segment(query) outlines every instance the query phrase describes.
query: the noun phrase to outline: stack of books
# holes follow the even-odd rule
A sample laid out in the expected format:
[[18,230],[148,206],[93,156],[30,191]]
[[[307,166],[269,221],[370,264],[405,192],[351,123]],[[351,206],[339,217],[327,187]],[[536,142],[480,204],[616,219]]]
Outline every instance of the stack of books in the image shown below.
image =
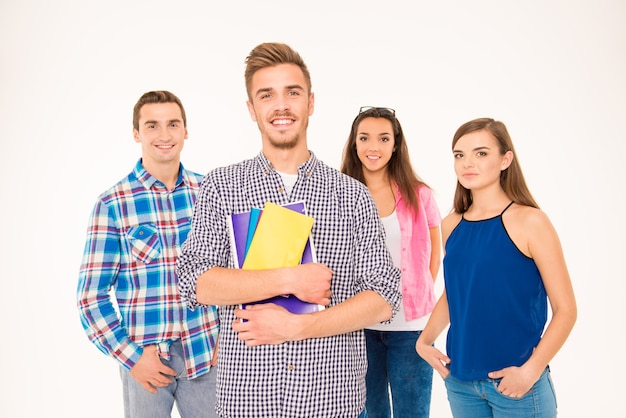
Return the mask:
[[[315,252],[310,237],[314,219],[306,214],[306,208],[303,200],[281,206],[268,201],[263,209],[255,208],[247,212],[232,214],[230,218],[231,248],[235,264],[238,268],[252,270],[271,269],[294,266],[302,263],[317,262]],[[279,295],[271,298],[241,305],[245,309],[247,305],[262,303],[275,303],[296,314],[316,312],[325,308],[321,305],[301,301],[293,295]]]

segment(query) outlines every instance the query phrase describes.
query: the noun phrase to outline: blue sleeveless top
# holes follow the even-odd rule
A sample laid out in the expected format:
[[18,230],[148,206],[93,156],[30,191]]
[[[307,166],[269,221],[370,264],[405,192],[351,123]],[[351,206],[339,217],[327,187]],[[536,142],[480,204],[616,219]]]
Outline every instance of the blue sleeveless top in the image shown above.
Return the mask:
[[446,252],[443,262],[445,287],[449,306],[450,322],[446,344],[446,351],[451,360],[450,367],[451,375],[460,380],[467,381],[487,379],[487,373],[511,366],[521,366],[529,357],[541,338],[547,319],[547,295],[539,272],[534,261],[520,252],[508,235],[502,220],[502,214],[511,206],[512,202],[497,217],[472,222],[463,218],[448,237],[445,247]]

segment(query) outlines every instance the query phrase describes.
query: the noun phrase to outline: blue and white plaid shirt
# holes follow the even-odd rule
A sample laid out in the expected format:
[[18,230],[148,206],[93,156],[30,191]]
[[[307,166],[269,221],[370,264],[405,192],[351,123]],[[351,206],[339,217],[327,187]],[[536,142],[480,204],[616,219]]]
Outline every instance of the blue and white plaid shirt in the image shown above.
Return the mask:
[[[164,185],[145,170],[140,159],[131,173],[99,197],[90,219],[82,264],[80,268],[77,298],[81,322],[89,338],[102,352],[113,357],[130,370],[141,356],[143,345],[157,344],[162,355],[168,358],[170,344],[177,339],[181,339],[186,355],[187,376],[192,379],[209,371],[218,332],[218,321],[215,307],[205,306],[194,311],[187,309],[178,292],[175,265],[181,246],[190,230],[194,204],[202,179],[201,175],[185,170],[180,164],[179,175],[174,190],[168,191]],[[109,293],[113,287],[115,292],[114,301]]]
[[[196,281],[199,275],[215,266],[234,268],[227,223],[229,215],[264,206],[267,201],[282,204],[300,200],[305,201],[307,213],[315,219],[312,231],[312,239],[319,262],[327,265],[333,270],[331,307],[365,290],[372,290],[380,294],[396,311],[401,297],[398,287],[400,272],[394,266],[385,244],[384,231],[375,205],[366,187],[361,183],[325,165],[312,154],[309,160],[298,168],[298,178],[289,196],[279,175],[261,152],[256,158],[214,170],[205,177],[196,205],[191,231],[178,260],[179,287],[182,296],[191,308],[200,307],[196,299]],[[222,417],[333,417],[355,417],[364,409],[367,360],[363,331],[281,344],[246,347],[232,329],[234,306],[221,306],[219,310],[221,324],[217,382],[217,411]]]

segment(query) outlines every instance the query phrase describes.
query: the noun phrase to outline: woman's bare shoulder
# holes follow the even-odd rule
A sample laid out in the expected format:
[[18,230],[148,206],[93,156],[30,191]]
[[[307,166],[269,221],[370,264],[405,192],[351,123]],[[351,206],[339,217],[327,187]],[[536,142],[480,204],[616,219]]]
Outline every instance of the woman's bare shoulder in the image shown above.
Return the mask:
[[550,221],[545,213],[541,209],[524,205],[514,204],[510,209],[505,212],[505,218],[508,217],[511,222],[524,228],[540,228],[550,224]]
[[441,230],[444,241],[452,231],[458,224],[461,221],[462,215],[456,212],[452,212],[443,218],[441,225]]

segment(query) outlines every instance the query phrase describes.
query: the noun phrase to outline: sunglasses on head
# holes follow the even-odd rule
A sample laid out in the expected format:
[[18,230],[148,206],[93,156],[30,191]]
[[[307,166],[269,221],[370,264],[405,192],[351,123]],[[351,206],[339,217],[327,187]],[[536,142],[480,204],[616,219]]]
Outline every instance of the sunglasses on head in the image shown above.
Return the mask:
[[374,110],[382,114],[390,114],[390,115],[395,117],[395,110],[391,108],[385,107],[366,106],[362,106],[359,111],[359,114],[369,111]]

